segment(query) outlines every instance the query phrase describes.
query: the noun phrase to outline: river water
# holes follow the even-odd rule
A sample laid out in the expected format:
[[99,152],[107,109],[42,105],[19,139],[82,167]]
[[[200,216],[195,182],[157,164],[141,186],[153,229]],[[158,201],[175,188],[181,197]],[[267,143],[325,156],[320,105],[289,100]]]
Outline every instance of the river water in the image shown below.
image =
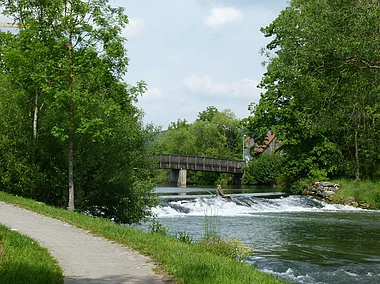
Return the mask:
[[[347,206],[326,204],[311,197],[299,196],[291,196],[271,199],[254,197],[251,193],[262,191],[273,191],[273,189],[242,190],[225,192],[231,194],[232,199],[225,199],[211,195],[216,189],[204,188],[191,188],[183,189],[167,187],[155,189],[159,195],[170,195],[170,201],[162,200],[162,205],[153,209],[159,220],[167,226],[171,232],[185,232],[195,239],[203,237],[205,223],[207,218],[217,219],[218,229],[221,236],[226,237],[234,236],[239,237],[248,245],[253,246],[254,250],[254,256],[248,259],[248,263],[262,270],[294,283],[320,284],[325,283],[343,284],[352,283],[380,283],[380,212],[359,209]],[[182,199],[188,197],[190,193],[192,198]],[[195,194],[203,194],[193,198]]]

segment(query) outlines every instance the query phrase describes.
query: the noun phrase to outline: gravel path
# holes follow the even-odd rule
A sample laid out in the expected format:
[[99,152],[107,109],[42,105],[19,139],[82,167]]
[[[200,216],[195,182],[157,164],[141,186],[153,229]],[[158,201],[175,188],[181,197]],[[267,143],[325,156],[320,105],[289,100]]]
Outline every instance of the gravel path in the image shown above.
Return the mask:
[[122,283],[165,283],[159,276],[154,274],[152,270],[154,267],[153,263],[149,262],[149,258],[118,244],[112,243],[103,238],[96,237],[83,230],[57,220],[11,205],[0,202],[0,223],[32,238],[38,241],[40,245],[48,248],[53,257],[57,260],[64,272],[65,279],[65,283],[69,284]]

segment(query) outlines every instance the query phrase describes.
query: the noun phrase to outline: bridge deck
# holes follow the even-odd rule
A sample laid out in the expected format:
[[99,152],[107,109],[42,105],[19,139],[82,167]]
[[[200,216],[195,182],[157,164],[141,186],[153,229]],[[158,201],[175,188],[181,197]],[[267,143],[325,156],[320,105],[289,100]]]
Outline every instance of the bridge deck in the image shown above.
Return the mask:
[[246,164],[245,161],[238,161],[223,159],[210,158],[197,156],[178,155],[164,154],[160,154],[159,157],[159,161],[157,167],[161,169],[182,169],[198,171],[214,172],[225,173],[234,173],[239,174],[243,173],[243,168]]

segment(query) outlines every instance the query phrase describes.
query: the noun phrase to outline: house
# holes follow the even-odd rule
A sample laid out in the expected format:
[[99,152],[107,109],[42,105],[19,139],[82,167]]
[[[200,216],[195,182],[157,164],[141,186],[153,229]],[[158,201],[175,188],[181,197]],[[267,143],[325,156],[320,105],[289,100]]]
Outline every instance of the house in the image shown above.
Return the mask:
[[[264,153],[271,152],[273,152],[278,149],[280,145],[277,141],[275,134],[268,131],[267,136],[265,140],[263,145],[258,145],[254,140],[252,137],[247,137],[244,141],[246,147],[244,150],[244,154],[245,160],[252,160],[253,158],[251,154],[252,153],[254,153],[254,156],[259,156]],[[251,150],[252,146],[254,150],[252,152]]]

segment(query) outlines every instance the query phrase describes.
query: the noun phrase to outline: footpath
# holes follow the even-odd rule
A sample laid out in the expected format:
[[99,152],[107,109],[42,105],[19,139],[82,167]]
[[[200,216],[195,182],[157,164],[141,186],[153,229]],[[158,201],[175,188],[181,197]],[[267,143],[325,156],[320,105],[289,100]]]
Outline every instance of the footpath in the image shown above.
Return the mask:
[[46,247],[57,261],[64,273],[65,284],[93,284],[108,283],[112,284],[131,283],[144,283],[161,284],[165,282],[157,275],[153,271],[154,265],[149,258],[118,244],[109,241],[103,238],[97,237],[83,230],[62,222],[15,206],[0,202],[0,223],[34,239],[42,246]]

